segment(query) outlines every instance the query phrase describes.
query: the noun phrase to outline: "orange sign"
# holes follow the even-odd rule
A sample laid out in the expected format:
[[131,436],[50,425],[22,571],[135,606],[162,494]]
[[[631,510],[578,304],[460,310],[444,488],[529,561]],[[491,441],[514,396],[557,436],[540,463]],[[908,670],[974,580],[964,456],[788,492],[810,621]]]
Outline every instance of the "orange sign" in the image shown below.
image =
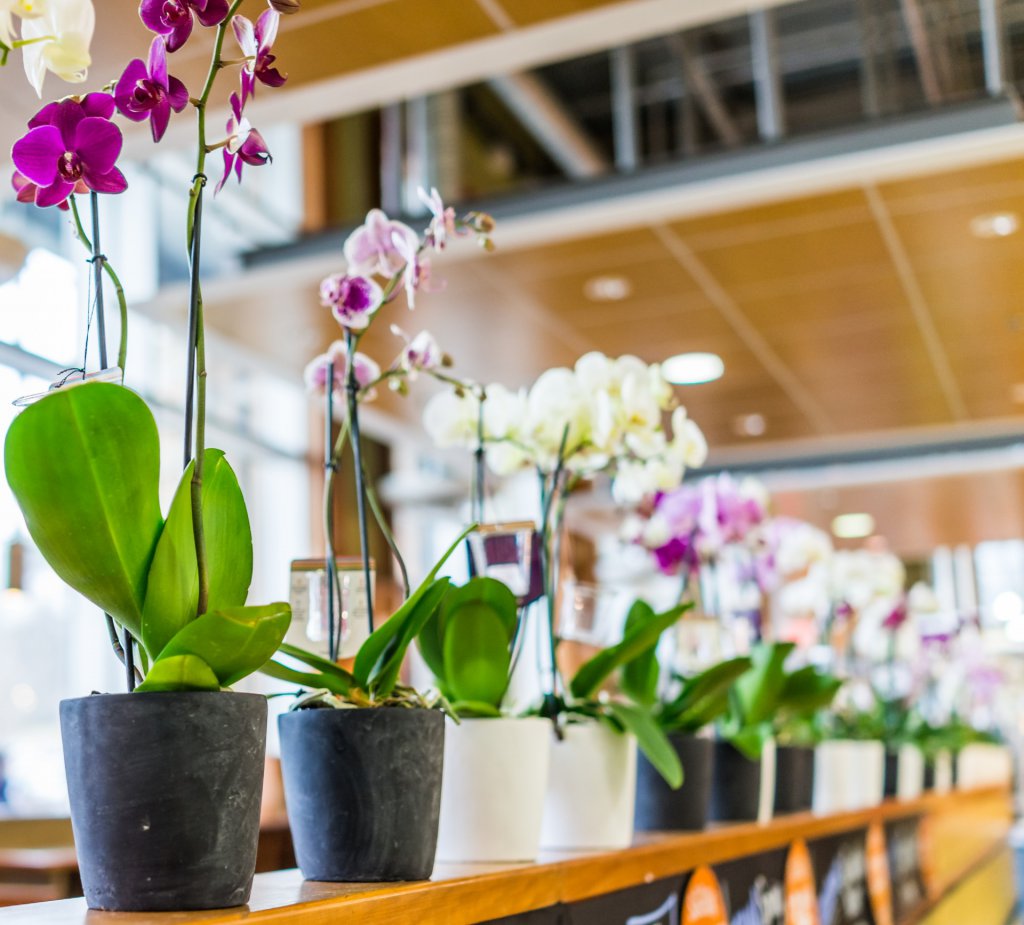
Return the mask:
[[721,889],[716,876],[709,867],[703,866],[695,870],[687,886],[684,897],[681,925],[730,925]]
[[875,925],[893,925],[893,907],[891,882],[884,830],[880,822],[874,822],[868,827],[866,843],[866,877],[869,897]]
[[812,862],[806,843],[803,839],[798,839],[792,844],[787,857],[785,868],[785,925],[820,925],[820,921]]

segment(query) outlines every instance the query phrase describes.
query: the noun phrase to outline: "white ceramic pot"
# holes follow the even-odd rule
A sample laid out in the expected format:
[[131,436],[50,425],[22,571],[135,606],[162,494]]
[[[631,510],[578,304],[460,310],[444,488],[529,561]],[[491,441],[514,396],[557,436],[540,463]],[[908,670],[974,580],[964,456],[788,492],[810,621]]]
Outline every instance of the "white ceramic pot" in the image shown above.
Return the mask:
[[777,772],[777,744],[774,738],[770,738],[764,744],[761,757],[761,774],[757,821],[761,824],[767,824],[773,818]]
[[463,720],[457,725],[449,719],[445,735],[444,764],[437,856],[439,861],[500,862],[534,861],[539,852],[541,825],[548,778],[552,725],[549,720],[538,718],[483,718]]
[[957,757],[957,787],[962,790],[983,787],[1009,785],[1012,777],[1012,760],[1009,750],[1000,745],[984,743],[973,743],[964,747]]
[[881,741],[868,740],[853,742],[852,754],[853,758],[850,770],[850,790],[852,801],[851,809],[867,809],[878,805],[884,800],[885,764],[885,748]]
[[953,754],[948,750],[941,750],[935,755],[934,791],[939,794],[944,794],[952,791],[953,775]]
[[923,752],[918,746],[911,744],[902,744],[898,752],[897,777],[897,798],[901,800],[911,800],[919,798],[923,791],[925,768],[925,760]]
[[546,849],[576,850],[619,849],[629,846],[632,841],[637,768],[636,740],[632,735],[616,733],[597,720],[566,725],[563,740],[552,738],[549,784],[544,808],[541,844]]
[[815,747],[814,764],[814,781],[812,807],[814,814],[825,815],[844,811],[851,808],[850,764],[855,743],[850,741],[837,739],[822,742]]

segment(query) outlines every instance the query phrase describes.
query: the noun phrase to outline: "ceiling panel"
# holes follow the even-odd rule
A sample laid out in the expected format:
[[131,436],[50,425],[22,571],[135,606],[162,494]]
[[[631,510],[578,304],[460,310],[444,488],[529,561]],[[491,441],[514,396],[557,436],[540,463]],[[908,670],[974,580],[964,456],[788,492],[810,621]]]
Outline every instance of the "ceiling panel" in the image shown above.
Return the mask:
[[562,16],[585,12],[614,4],[617,0],[488,0],[502,8],[513,22],[520,26],[530,25]]

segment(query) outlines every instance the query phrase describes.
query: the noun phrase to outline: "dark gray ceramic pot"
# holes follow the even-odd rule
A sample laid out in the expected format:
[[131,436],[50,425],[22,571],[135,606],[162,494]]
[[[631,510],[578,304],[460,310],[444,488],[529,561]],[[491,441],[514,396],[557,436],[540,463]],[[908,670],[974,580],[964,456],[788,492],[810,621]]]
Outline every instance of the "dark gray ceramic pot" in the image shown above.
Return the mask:
[[762,765],[760,761],[750,759],[728,742],[719,740],[714,743],[713,778],[711,806],[711,820],[716,821],[757,821],[759,811]]
[[261,695],[223,692],[155,692],[99,695],[62,701],[59,710],[73,829],[85,897],[90,908],[115,911],[161,911],[224,908],[247,903],[255,869],[266,743],[267,702]]
[[679,757],[684,770],[684,781],[681,788],[673,791],[643,754],[639,754],[637,782],[635,826],[638,831],[702,830],[706,824],[710,799],[713,752],[713,743],[710,739],[677,733],[669,735],[669,741]]
[[814,781],[814,749],[797,746],[779,746],[776,750],[776,774],[774,812],[779,814],[809,811],[812,805]]
[[288,813],[298,865],[307,879],[342,882],[367,882],[428,879],[433,869],[437,838],[444,748],[444,715],[438,710],[395,708],[364,709],[309,709],[286,713],[279,718],[282,769]]

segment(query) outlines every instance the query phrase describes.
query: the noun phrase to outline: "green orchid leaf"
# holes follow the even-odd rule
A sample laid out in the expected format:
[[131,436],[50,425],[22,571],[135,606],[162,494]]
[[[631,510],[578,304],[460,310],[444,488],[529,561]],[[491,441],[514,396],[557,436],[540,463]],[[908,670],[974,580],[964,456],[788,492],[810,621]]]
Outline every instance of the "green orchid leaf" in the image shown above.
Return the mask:
[[301,687],[311,690],[325,689],[334,694],[344,697],[350,693],[352,686],[336,676],[325,673],[302,672],[284,665],[274,660],[269,660],[259,668],[260,673],[277,680],[295,684]]
[[[620,685],[622,692],[635,703],[646,706],[652,706],[657,701],[657,690],[660,671],[657,655],[657,641],[624,665],[621,670]],[[624,634],[628,634],[633,630],[654,620],[656,615],[652,607],[643,600],[636,600],[628,612],[624,628]]]
[[379,671],[371,678],[370,689],[375,697],[386,697],[390,695],[399,681],[400,672],[408,649],[425,624],[439,607],[450,587],[450,580],[446,577],[437,580],[417,602],[415,606],[406,614],[398,625],[398,631],[392,638],[382,657]]
[[278,650],[283,654],[298,660],[323,673],[331,675],[350,688],[355,686],[355,679],[350,672],[326,658],[288,643],[282,643]]
[[[199,592],[191,503],[191,483],[194,467],[192,462],[184,472],[173,500],[150,567],[142,621],[142,641],[150,652],[159,653],[175,634],[196,616]],[[235,475],[221,450],[207,449],[204,455],[202,495],[203,524],[207,548],[209,586],[208,611],[244,606],[252,575],[252,536],[245,502]]]
[[[474,524],[463,532],[442,556],[420,585],[394,614],[371,634],[361,647],[355,658],[353,674],[359,686],[363,689],[369,691],[372,677],[379,675],[387,657],[386,652],[393,654],[392,644],[401,633],[402,628],[425,594],[434,586],[438,573],[448,559],[476,527]],[[403,658],[405,653],[404,648],[401,653]]]
[[733,688],[735,706],[738,713],[737,719],[742,726],[753,726],[770,720],[778,708],[779,697],[785,685],[786,679],[784,663],[794,648],[794,643],[774,643],[755,646],[751,653],[751,669],[737,679]]
[[158,661],[176,655],[194,655],[204,660],[217,676],[222,686],[227,687],[261,668],[278,649],[287,631],[291,618],[291,609],[288,604],[279,602],[271,605],[225,608],[204,614],[189,623],[176,634],[160,654]]
[[750,760],[759,760],[762,754],[765,745],[772,735],[772,727],[770,723],[763,723],[735,729],[725,734],[725,738]]
[[217,676],[209,665],[201,658],[195,655],[186,654],[171,656],[155,661],[142,683],[135,689],[138,692],[202,690],[207,691],[219,691],[221,686]]
[[805,718],[831,705],[842,684],[841,679],[818,670],[813,666],[806,666],[786,676],[784,684],[779,696],[779,708],[792,716]]
[[692,602],[679,605],[625,632],[621,642],[598,653],[580,668],[570,682],[570,690],[574,697],[581,699],[590,699],[616,669],[643,654],[656,643],[662,633],[676,622],[681,614],[692,607]]
[[658,718],[661,725],[668,730],[694,733],[723,716],[729,707],[729,690],[737,679],[750,669],[751,663],[748,657],[738,657],[715,664],[699,674],[685,681],[681,691],[674,699],[663,705]]
[[604,706],[607,710],[621,726],[636,737],[638,747],[671,788],[678,789],[683,783],[684,771],[677,753],[669,741],[665,733],[657,723],[649,710],[642,707],[613,701]]
[[149,408],[138,395],[120,385],[95,382],[57,390],[21,412],[10,425],[5,442],[5,468],[8,481],[22,511],[32,539],[60,578],[139,637],[148,573],[162,525],[158,494],[160,454],[157,427]]
[[457,701],[470,701],[489,704],[497,711],[509,684],[511,657],[509,650],[510,635],[507,625],[491,607],[474,601],[458,607],[446,621],[444,641],[444,681]]
[[453,719],[470,718],[498,718],[502,715],[500,709],[488,703],[469,701],[453,701],[449,705]]

